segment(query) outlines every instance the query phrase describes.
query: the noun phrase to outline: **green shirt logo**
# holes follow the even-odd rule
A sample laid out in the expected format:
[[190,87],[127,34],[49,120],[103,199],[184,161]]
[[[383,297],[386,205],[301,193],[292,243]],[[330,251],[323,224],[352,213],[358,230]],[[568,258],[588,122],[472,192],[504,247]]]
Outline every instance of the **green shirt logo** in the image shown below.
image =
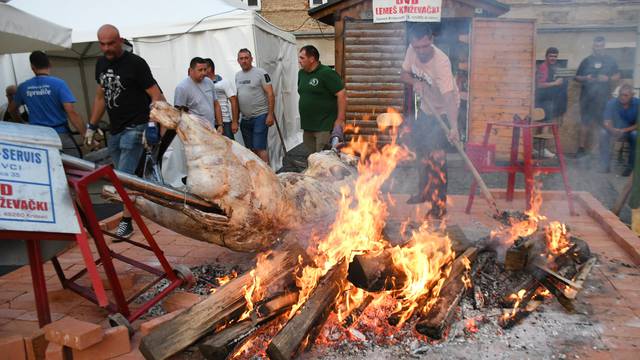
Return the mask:
[[310,78],[309,85],[316,87],[314,86],[317,86],[319,84],[319,80],[316,78],[312,78],[311,80]]

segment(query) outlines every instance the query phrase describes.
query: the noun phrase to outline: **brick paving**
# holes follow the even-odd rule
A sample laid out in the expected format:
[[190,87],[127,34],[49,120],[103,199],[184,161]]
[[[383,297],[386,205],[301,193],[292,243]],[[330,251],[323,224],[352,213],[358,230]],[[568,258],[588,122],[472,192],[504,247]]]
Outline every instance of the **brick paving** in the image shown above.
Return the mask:
[[[589,243],[592,251],[598,255],[598,261],[585,285],[596,284],[602,289],[597,292],[583,291],[578,297],[579,303],[584,304],[593,321],[598,324],[597,328],[603,347],[576,349],[581,359],[636,359],[640,341],[640,269],[633,261],[638,259],[620,246],[620,241],[624,240],[636,253],[640,252],[639,239],[627,227],[612,216],[587,193],[582,200],[575,203],[579,216],[570,216],[565,200],[556,192],[545,192],[545,199],[541,212],[551,220],[558,220],[567,224],[575,234]],[[0,278],[0,338],[16,335],[28,337],[38,330],[37,316],[29,268],[25,266]],[[149,221],[147,225],[170,262],[190,266],[213,264],[232,266],[236,264],[249,264],[253,256],[247,254],[237,253],[218,246],[188,239]],[[108,329],[107,311],[71,292],[61,288],[51,264],[47,263],[45,268],[52,318],[57,320],[68,316],[98,324]],[[471,215],[463,213],[467,196],[452,195],[449,202],[449,222],[463,226],[467,226],[480,223],[489,228],[496,226],[482,198],[477,196]],[[151,278],[149,274],[115,260],[117,270],[122,278],[126,278],[125,295],[130,296],[142,288]],[[113,251],[131,256],[151,266],[159,265],[153,254],[127,243],[111,243],[110,247]],[[74,247],[62,254],[59,259],[67,275],[84,268],[78,249]],[[413,206],[404,205],[407,195],[397,195],[396,207],[389,208],[393,217],[402,219],[420,212]],[[593,207],[618,235],[618,242],[589,214],[588,209]],[[515,202],[507,203],[502,196],[498,196],[498,207],[522,209],[524,202],[521,192],[517,192]],[[119,359],[143,359],[137,349],[141,336],[139,330],[132,339],[132,351]],[[138,231],[132,240],[144,241]],[[138,329],[142,321],[137,321],[132,324]],[[139,305],[131,304],[134,309]]]

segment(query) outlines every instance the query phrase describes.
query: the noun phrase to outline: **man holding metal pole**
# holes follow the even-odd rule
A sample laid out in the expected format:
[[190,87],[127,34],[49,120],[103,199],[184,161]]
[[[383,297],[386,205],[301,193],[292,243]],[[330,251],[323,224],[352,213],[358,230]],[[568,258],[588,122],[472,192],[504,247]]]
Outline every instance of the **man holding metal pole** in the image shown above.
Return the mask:
[[[418,189],[418,193],[411,196],[407,202],[411,204],[421,203],[427,201],[433,205],[427,214],[428,218],[441,219],[446,213],[447,172],[445,147],[448,141],[454,143],[459,142],[459,134],[457,125],[460,97],[451,68],[451,64],[447,55],[433,44],[433,35],[429,25],[421,23],[416,23],[409,26],[409,37],[410,45],[407,50],[402,68],[401,79],[404,83],[413,86],[414,94],[420,98],[419,109],[416,109],[416,118],[410,121],[412,150],[416,152],[416,159],[425,167],[421,168]],[[448,128],[438,123],[442,120],[447,123]]]

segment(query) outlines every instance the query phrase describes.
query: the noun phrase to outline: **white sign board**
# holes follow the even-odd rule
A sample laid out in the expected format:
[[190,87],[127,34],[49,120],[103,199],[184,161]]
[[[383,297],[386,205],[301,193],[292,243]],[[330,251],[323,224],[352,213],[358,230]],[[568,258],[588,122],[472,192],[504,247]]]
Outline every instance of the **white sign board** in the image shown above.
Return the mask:
[[440,22],[442,10],[442,0],[373,0],[373,11],[374,23],[400,22],[404,21],[423,22]]
[[0,231],[5,230],[68,233],[76,234],[81,233],[59,153],[60,141],[54,130],[46,127],[4,123],[0,123]]

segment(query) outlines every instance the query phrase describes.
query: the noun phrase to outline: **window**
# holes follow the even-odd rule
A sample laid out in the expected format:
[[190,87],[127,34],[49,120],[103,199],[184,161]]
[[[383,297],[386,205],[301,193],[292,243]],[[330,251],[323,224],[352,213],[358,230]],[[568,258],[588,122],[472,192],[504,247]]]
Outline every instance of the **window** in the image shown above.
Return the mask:
[[259,10],[261,9],[261,0],[239,0],[243,3],[247,4],[247,5],[250,9]]
[[309,0],[309,7],[312,8],[313,8],[320,5],[326,4],[329,0]]

